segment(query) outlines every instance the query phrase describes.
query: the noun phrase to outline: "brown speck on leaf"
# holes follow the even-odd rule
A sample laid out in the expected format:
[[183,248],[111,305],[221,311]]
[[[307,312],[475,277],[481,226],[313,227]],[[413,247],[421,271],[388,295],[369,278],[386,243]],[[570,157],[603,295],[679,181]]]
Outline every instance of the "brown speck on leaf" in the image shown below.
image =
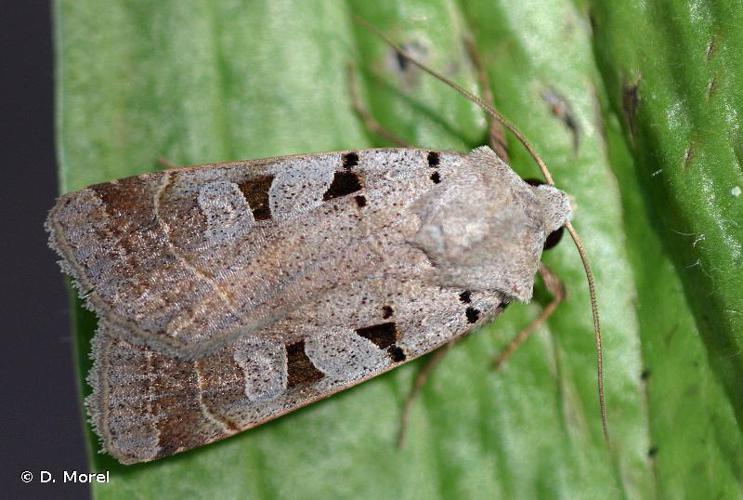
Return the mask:
[[[386,66],[391,73],[397,76],[405,89],[410,90],[417,87],[422,75],[420,70],[414,65],[402,54],[394,49],[390,48]],[[407,42],[400,43],[401,49],[419,61],[424,62],[428,59],[428,51],[423,44],[415,40]]]
[[635,122],[637,110],[639,105],[639,79],[636,83],[630,84],[625,83],[623,87],[622,104],[623,113],[630,131],[630,135],[634,138],[636,129],[636,122]]
[[717,78],[718,77],[714,76],[708,81],[706,92],[706,98],[707,100],[711,99],[717,89]]
[[715,55],[717,47],[717,38],[714,34],[709,41],[705,50],[705,62],[709,62],[711,58]]
[[688,169],[695,155],[695,150],[693,146],[689,146],[685,151],[684,155],[683,164],[683,168],[684,170]]
[[588,18],[590,25],[592,33],[594,35],[597,31],[598,24],[593,9],[589,8],[588,11]]
[[561,121],[572,135],[574,152],[577,153],[579,147],[581,131],[579,124],[570,104],[565,96],[561,94],[553,88],[548,88],[542,92],[542,98],[548,105],[552,114]]

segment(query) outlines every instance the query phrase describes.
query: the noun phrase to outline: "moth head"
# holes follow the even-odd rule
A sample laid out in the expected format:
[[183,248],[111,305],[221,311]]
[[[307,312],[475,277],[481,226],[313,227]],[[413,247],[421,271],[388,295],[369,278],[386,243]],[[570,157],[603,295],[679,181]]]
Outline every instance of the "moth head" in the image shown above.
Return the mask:
[[478,148],[469,154],[457,170],[416,202],[414,208],[420,219],[420,226],[412,241],[413,245],[421,249],[432,263],[437,281],[441,286],[448,287],[502,292],[509,300],[526,302],[531,299],[535,274],[538,268],[543,247],[549,234],[563,226],[572,216],[567,194],[551,186],[529,186],[488,148]]

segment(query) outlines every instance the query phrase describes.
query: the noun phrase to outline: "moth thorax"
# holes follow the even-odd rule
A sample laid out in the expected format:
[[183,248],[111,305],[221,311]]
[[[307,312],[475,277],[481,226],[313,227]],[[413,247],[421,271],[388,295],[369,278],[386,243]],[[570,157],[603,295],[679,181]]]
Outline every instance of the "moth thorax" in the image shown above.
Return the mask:
[[550,186],[531,187],[498,159],[496,163],[465,165],[457,176],[452,176],[448,186],[441,186],[421,198],[415,208],[422,222],[411,243],[424,252],[433,265],[433,271],[440,286],[476,290],[499,291],[512,300],[527,301],[531,298],[535,274],[538,268],[544,243],[549,234],[566,223],[570,217],[570,208],[566,194]]

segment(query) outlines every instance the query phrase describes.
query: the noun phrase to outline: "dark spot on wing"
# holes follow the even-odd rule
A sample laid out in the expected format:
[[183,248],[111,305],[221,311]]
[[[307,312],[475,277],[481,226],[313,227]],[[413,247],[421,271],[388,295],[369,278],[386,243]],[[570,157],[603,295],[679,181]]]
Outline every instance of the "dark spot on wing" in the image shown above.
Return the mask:
[[[140,177],[130,177],[118,181],[94,185],[88,188],[94,191],[103,204],[106,212],[110,219],[105,225],[107,237],[117,242],[117,246],[128,254],[134,254],[141,251],[143,243],[141,236],[158,221],[154,211],[152,187],[155,183],[151,180],[145,180]],[[67,198],[69,203],[72,198]]]
[[286,346],[288,378],[287,387],[310,384],[316,382],[324,377],[324,374],[314,366],[305,352],[305,343],[303,339],[298,342]]
[[356,329],[355,332],[360,336],[366,338],[371,341],[381,349],[385,349],[393,345],[398,340],[398,335],[396,323],[392,322],[389,322]]
[[366,206],[367,202],[366,197],[362,195],[358,195],[354,197],[354,198],[357,204],[357,206],[361,208],[362,207]]
[[470,303],[471,301],[471,292],[469,291],[463,291],[459,296],[459,300],[464,303]]
[[[155,424],[158,437],[158,456],[166,456],[177,452],[179,448],[183,447],[187,449],[198,445],[199,437],[191,430],[198,427],[203,419],[198,403],[198,384],[196,372],[190,363],[176,362],[164,356],[155,354],[151,359],[153,377],[150,382],[153,393],[159,396],[152,401],[152,407],[150,411],[159,416]],[[136,407],[128,407],[131,412]],[[144,412],[144,408],[136,408]]]
[[105,205],[105,209],[108,214],[114,217],[121,216],[127,216],[141,211],[142,207],[151,205],[151,195],[148,189],[150,182],[145,181],[139,177],[129,177],[118,181],[99,184],[94,185],[90,187],[97,195]]
[[269,199],[269,191],[274,179],[273,175],[263,175],[238,183],[238,186],[250,208],[254,216],[255,220],[267,220],[271,218]]
[[480,317],[480,310],[477,309],[472,307],[467,307],[465,311],[466,316],[469,323],[473,323],[477,322]]
[[382,307],[383,311],[383,319],[387,319],[393,316],[394,311],[392,307],[393,306],[386,305]]
[[334,172],[334,176],[330,186],[323,196],[324,201],[343,196],[356,192],[362,189],[361,181],[359,175],[353,172],[347,171]]
[[651,370],[648,368],[644,368],[646,369],[643,369],[640,376],[642,381],[646,381],[650,378],[651,374]]
[[431,180],[436,184],[440,183],[442,181],[438,172],[434,172],[430,177]]
[[647,455],[648,453],[648,457],[652,459],[653,458],[657,455],[659,450],[657,446],[651,446],[648,450]]
[[357,165],[359,158],[357,153],[353,152],[349,152],[342,156],[342,166],[347,169]]
[[438,152],[436,152],[432,151],[428,153],[427,160],[429,166],[432,167],[436,167],[439,165],[440,161],[440,156]]
[[406,360],[407,356],[401,348],[396,345],[391,345],[387,350],[388,355],[389,355],[393,362],[402,362]]

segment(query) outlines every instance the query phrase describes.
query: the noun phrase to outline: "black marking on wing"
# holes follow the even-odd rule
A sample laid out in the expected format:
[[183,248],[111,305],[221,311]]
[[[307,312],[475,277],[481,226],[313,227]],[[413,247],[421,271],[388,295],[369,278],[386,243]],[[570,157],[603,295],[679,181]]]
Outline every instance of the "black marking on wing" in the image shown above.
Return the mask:
[[359,174],[349,171],[336,171],[334,175],[332,182],[330,186],[323,196],[324,201],[343,196],[356,192],[362,189],[362,180]]
[[436,184],[437,184],[441,182],[441,180],[440,176],[438,172],[433,172],[435,173],[431,174],[430,179]]
[[407,358],[406,354],[401,348],[396,345],[391,345],[387,350],[388,355],[389,355],[393,362],[404,362]]
[[322,372],[315,367],[305,352],[305,344],[304,339],[290,345],[286,346],[287,358],[287,368],[288,374],[287,386],[292,387],[300,385],[304,385],[316,382],[325,376]]
[[434,168],[438,167],[438,166],[440,162],[440,156],[438,152],[432,151],[428,153],[427,157],[427,161],[429,166]]
[[359,208],[366,206],[367,202],[366,197],[362,195],[358,195],[354,197],[354,198]]
[[359,158],[357,152],[350,152],[342,155],[342,166],[347,169],[349,169],[354,166],[358,165]]
[[464,290],[459,296],[459,300],[463,303],[471,303],[471,292],[467,290]]
[[357,334],[371,341],[381,349],[385,349],[393,345],[398,339],[398,332],[396,323],[392,322],[388,322],[361,328],[354,330]]
[[387,319],[393,316],[394,312],[394,311],[393,307],[389,305],[385,305],[382,309],[383,309],[383,319]]
[[480,316],[481,311],[478,309],[471,307],[467,307],[465,311],[466,316],[469,323],[473,323],[477,322]]
[[271,218],[269,199],[269,191],[275,176],[269,175],[264,175],[237,184],[249,206],[254,216],[255,220],[267,220]]

